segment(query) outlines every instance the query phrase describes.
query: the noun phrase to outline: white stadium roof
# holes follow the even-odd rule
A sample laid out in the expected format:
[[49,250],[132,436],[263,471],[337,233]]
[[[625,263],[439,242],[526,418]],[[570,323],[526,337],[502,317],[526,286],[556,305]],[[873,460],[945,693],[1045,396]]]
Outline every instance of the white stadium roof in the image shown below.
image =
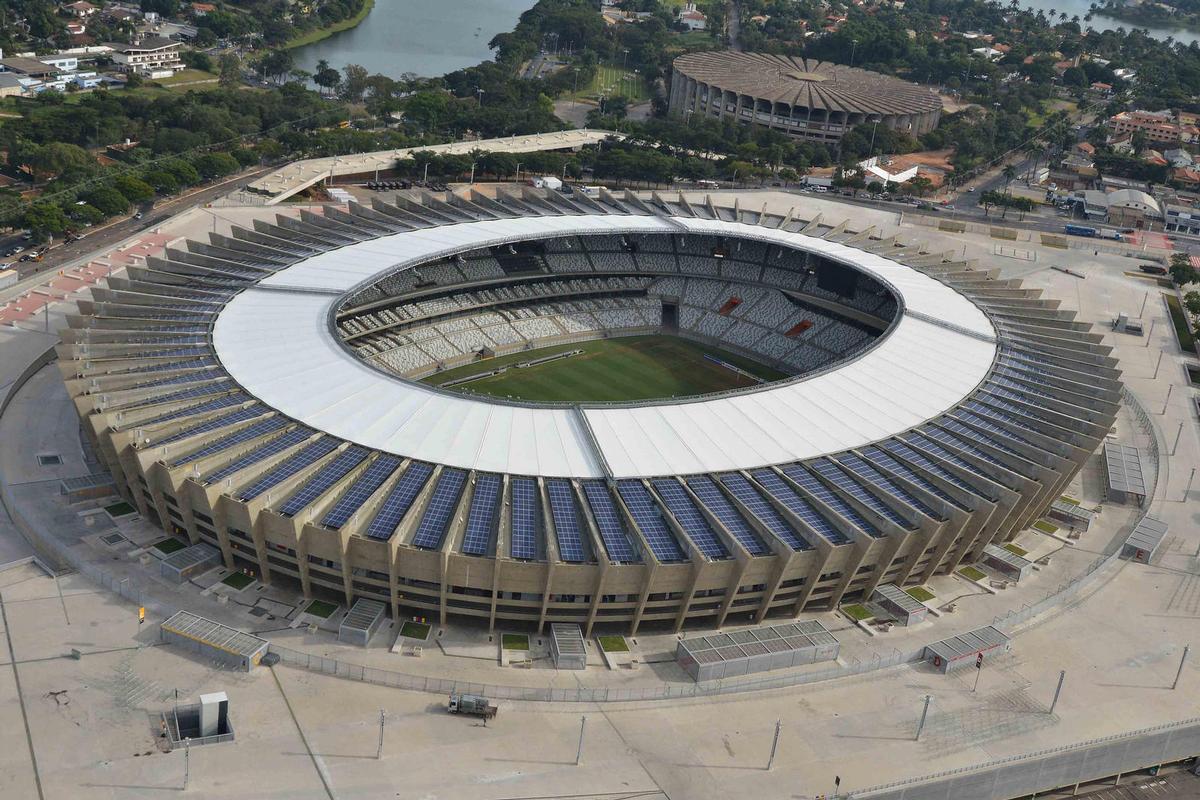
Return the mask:
[[[636,477],[744,469],[810,458],[855,447],[902,432],[953,408],[985,378],[996,354],[995,328],[977,306],[948,286],[897,262],[844,245],[783,230],[738,223],[677,217],[594,215],[520,218],[462,223],[390,235],[325,252],[283,269],[233,298],[219,315],[213,333],[214,348],[228,373],[259,400],[314,428],[372,448],[412,458],[469,469],[540,476],[595,477]],[[517,404],[460,395],[390,376],[365,364],[344,347],[331,327],[331,318],[347,292],[397,268],[506,241],[568,235],[659,232],[685,235],[692,232],[752,238],[805,249],[857,267],[890,285],[902,299],[905,313],[872,350],[827,372],[758,390],[686,401],[574,408]]]

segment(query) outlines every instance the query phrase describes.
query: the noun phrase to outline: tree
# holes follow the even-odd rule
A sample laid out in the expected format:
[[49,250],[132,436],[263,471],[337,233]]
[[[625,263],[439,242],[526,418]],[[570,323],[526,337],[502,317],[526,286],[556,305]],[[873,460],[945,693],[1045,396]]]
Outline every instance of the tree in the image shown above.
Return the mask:
[[1188,312],[1194,317],[1200,317],[1200,292],[1194,290],[1187,292],[1184,296],[1184,305]]
[[96,167],[96,161],[87,151],[77,145],[61,142],[53,142],[37,149],[28,161],[34,172],[35,179],[47,179],[72,169],[91,171]]
[[129,202],[123,194],[113,188],[105,186],[95,189],[83,196],[84,200],[97,209],[106,217],[127,213],[129,206]]
[[155,193],[154,188],[145,181],[130,175],[123,175],[116,178],[113,182],[113,188],[119,192],[131,203],[141,203],[152,199]]
[[32,204],[23,215],[23,225],[32,232],[35,239],[42,241],[48,236],[63,232],[68,227],[69,223],[61,207],[54,203],[41,202]]
[[1177,253],[1172,255],[1169,269],[1173,282],[1180,286],[1200,282],[1200,273],[1191,263],[1189,256],[1184,253]]
[[336,69],[332,68],[327,60],[321,59],[317,63],[313,76],[313,80],[321,89],[321,94],[325,95],[333,92],[341,82],[341,75]]
[[210,180],[236,172],[240,168],[238,163],[230,154],[217,152],[219,153],[211,153],[200,156],[194,160],[194,165],[200,176]]
[[146,173],[143,177],[144,181],[152,187],[159,194],[166,195],[171,194],[178,190],[179,186],[178,180],[169,172],[165,170],[157,170]]
[[226,52],[221,55],[219,62],[219,87],[226,89],[234,88],[242,83],[242,67],[240,58],[234,52]]
[[277,83],[282,82],[283,77],[292,71],[295,66],[291,51],[282,49],[269,52],[259,60],[258,67],[260,74],[265,78],[269,78]]

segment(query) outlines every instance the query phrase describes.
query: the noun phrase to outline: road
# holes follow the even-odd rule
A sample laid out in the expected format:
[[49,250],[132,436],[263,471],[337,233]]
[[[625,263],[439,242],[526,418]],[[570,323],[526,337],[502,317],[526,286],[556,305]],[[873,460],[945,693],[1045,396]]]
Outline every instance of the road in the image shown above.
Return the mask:
[[[110,248],[139,231],[157,226],[167,216],[172,216],[189,208],[205,204],[236,189],[241,188],[275,168],[267,167],[254,170],[158,203],[152,210],[145,211],[141,220],[127,217],[90,230],[85,238],[78,241],[53,245],[41,262],[13,263],[0,268],[17,268],[20,281],[58,269],[91,253]],[[19,233],[0,243],[0,247],[7,248],[22,242]]]

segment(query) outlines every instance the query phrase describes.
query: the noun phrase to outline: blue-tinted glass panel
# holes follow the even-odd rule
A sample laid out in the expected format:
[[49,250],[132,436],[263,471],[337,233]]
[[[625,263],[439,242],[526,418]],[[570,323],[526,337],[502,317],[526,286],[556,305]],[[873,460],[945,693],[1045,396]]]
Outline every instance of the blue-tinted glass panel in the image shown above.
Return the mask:
[[584,481],[582,486],[610,561],[625,563],[636,563],[640,561],[630,543],[620,513],[617,509],[606,484],[600,481]]
[[662,517],[661,512],[648,491],[639,480],[624,480],[617,483],[618,491],[655,556],[662,562],[673,562],[686,561],[687,557],[679,543],[671,533]]
[[811,550],[811,545],[798,535],[777,511],[741,473],[729,473],[720,477],[721,481],[733,494],[769,531],[795,551]]
[[511,512],[511,539],[510,546],[511,556],[516,559],[531,560],[536,559],[538,554],[537,542],[541,528],[540,505],[536,481],[528,478],[514,478],[511,482],[512,495]]
[[752,555],[767,555],[771,551],[712,480],[705,476],[697,476],[688,479],[687,484],[696,495],[707,510],[716,517],[735,539]]
[[375,515],[366,532],[367,537],[386,540],[391,537],[428,479],[434,467],[424,462],[412,462],[401,477],[393,487]]
[[321,496],[362,462],[368,456],[368,450],[356,445],[347,449],[314,476],[290,498],[279,510],[284,516],[293,516]]
[[501,476],[490,474],[479,474],[476,479],[465,533],[462,545],[462,552],[472,555],[486,555],[495,530],[496,510],[502,484]]
[[427,506],[413,538],[413,545],[425,549],[438,549],[441,545],[446,531],[447,525],[457,506],[467,475],[465,471],[454,469],[444,469],[439,477]]
[[358,477],[347,491],[321,520],[321,526],[337,529],[341,527],[391,475],[398,467],[401,461],[397,456],[384,455],[379,457]]

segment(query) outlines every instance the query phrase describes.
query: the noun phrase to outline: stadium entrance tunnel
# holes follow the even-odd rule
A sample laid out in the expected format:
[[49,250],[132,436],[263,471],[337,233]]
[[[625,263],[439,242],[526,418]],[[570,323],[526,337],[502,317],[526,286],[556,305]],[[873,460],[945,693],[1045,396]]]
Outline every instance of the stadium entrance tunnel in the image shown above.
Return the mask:
[[528,403],[610,403],[681,399],[744,391],[827,371],[866,352],[893,326],[901,305],[895,292],[873,276],[820,254],[732,236],[657,233],[565,236],[490,245],[404,266],[351,291],[339,306],[334,321],[337,336],[360,360],[390,375],[444,389]]

